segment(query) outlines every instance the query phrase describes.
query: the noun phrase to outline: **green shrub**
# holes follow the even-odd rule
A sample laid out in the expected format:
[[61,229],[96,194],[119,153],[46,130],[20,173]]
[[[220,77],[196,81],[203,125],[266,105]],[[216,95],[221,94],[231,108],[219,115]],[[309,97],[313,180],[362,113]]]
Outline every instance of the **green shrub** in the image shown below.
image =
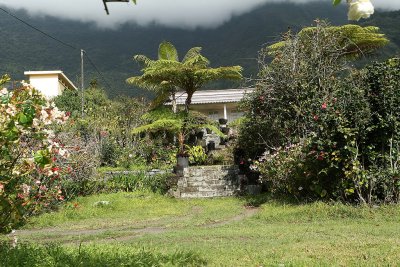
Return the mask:
[[[247,119],[242,123],[239,145],[247,158],[257,159],[254,168],[258,168],[262,179],[267,183],[272,191],[304,198],[314,198],[336,199],[366,203],[400,200],[400,194],[398,165],[400,161],[400,59],[392,59],[387,62],[373,64],[362,70],[351,69],[348,64],[347,49],[349,44],[342,40],[342,35],[333,34],[328,26],[321,22],[317,27],[307,30],[305,35],[288,33],[278,47],[272,46],[260,52],[261,66],[257,88],[244,102],[244,107],[248,110]],[[265,57],[273,56],[272,62],[266,62]]]
[[187,146],[187,149],[189,157],[189,163],[193,165],[204,165],[207,159],[207,155],[205,152],[204,148],[201,146],[191,146],[193,147]]
[[111,193],[125,191],[125,192],[142,191],[149,191],[162,194],[167,192],[169,188],[169,181],[172,174],[168,173],[160,174],[154,174],[150,175],[145,171],[141,172],[126,174],[122,174],[112,175],[110,178],[93,180],[87,185],[88,192],[95,193]]
[[101,150],[100,155],[101,165],[104,166],[117,166],[119,157],[120,157],[121,153],[120,147],[117,144],[114,140],[107,138],[102,140]]

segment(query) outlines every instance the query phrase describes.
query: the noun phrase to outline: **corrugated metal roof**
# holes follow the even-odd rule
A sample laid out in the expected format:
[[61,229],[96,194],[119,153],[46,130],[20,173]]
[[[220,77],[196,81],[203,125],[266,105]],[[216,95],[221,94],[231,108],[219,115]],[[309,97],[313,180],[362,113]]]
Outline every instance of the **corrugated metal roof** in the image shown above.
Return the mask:
[[[247,88],[243,89],[234,89],[212,90],[202,90],[196,91],[193,95],[191,104],[197,104],[218,103],[231,103],[238,102],[243,98],[246,93],[250,93],[255,89],[251,88]],[[187,94],[183,92],[177,92],[176,97],[177,105],[184,105],[187,97]]]

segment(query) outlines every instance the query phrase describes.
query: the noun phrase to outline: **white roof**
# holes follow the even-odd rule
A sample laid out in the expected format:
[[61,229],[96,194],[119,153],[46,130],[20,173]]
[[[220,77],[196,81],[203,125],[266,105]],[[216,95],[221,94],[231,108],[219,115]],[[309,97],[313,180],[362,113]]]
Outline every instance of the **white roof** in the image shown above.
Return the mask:
[[59,79],[65,84],[72,89],[78,90],[76,89],[78,89],[70,79],[60,70],[57,70],[53,71],[26,71],[25,70],[24,75],[28,76],[41,75],[45,75],[58,74]]
[[[244,89],[232,89],[210,90],[198,90],[193,94],[191,104],[197,104],[218,103],[227,103],[240,102],[243,98],[246,93],[250,93],[255,89],[251,88],[246,88]],[[176,92],[176,99],[177,105],[184,105],[187,97],[187,94],[183,92]],[[172,103],[168,103],[169,105]]]

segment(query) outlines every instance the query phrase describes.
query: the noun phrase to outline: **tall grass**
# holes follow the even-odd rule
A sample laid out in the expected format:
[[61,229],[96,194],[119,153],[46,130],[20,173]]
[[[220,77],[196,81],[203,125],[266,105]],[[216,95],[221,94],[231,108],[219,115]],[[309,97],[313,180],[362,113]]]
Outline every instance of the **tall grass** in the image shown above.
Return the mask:
[[4,241],[0,245],[0,267],[35,267],[72,266],[76,267],[80,266],[84,267],[113,266],[144,266],[201,266],[207,263],[196,254],[189,252],[182,252],[178,251],[168,254],[164,254],[145,249],[140,249],[124,248],[123,246],[107,245],[85,245],[77,247],[64,247],[52,244],[44,246],[31,244],[27,243],[21,244],[14,248]]

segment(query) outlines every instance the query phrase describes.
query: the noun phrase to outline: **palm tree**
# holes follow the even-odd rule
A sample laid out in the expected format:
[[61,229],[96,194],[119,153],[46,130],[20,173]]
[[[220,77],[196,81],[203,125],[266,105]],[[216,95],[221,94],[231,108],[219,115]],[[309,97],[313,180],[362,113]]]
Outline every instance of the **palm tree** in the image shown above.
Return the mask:
[[193,94],[205,84],[209,82],[221,79],[239,80],[242,79],[242,68],[239,66],[233,66],[213,68],[209,67],[210,61],[201,54],[201,47],[194,47],[188,50],[182,61],[179,61],[178,53],[174,45],[165,41],[160,44],[158,52],[158,60],[152,60],[143,55],[138,55],[134,56],[134,60],[144,65],[142,76],[135,76],[127,79],[127,83],[147,89],[156,91],[156,103],[169,97],[176,89],[180,89],[186,92],[187,96],[185,104],[185,111],[188,112]]

